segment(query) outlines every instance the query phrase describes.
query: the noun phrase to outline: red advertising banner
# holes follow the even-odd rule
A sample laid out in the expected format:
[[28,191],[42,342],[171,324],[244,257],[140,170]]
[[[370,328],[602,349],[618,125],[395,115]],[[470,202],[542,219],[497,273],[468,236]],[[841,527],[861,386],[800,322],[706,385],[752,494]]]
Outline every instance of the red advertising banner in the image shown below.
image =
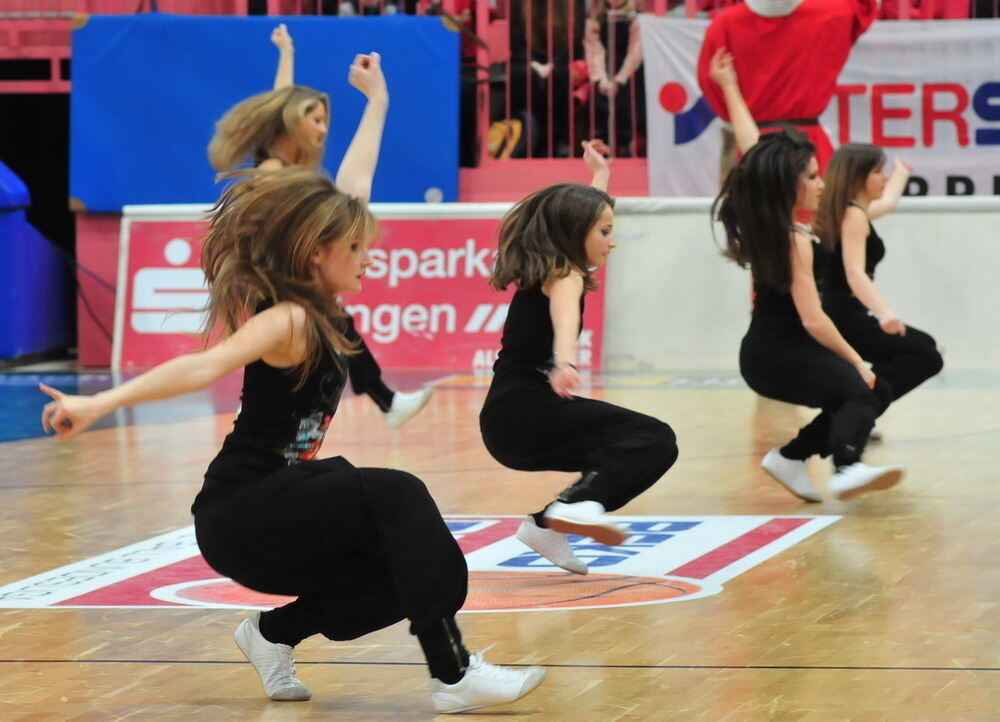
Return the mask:
[[[372,262],[360,294],[343,297],[345,305],[354,317],[357,328],[383,367],[467,371],[492,367],[513,289],[501,294],[489,288],[488,279],[493,258],[498,217],[442,218],[439,206],[433,218],[396,218],[380,220],[382,239],[371,251]],[[143,220],[126,217],[123,232],[113,363],[118,368],[147,368],[174,356],[197,349],[207,289],[198,264],[205,223],[194,220]],[[597,370],[600,366],[605,292],[601,289],[588,295],[584,328],[579,341],[579,366]]]

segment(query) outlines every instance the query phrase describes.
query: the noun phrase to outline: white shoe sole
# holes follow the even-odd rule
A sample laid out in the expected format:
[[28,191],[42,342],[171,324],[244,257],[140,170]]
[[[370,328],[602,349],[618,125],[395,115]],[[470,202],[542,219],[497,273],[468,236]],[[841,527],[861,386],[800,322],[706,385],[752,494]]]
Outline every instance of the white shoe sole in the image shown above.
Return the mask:
[[901,469],[892,469],[878,476],[861,486],[834,494],[835,497],[840,500],[849,500],[859,495],[873,491],[885,490],[894,487],[902,480],[903,472]]
[[436,714],[454,714],[490,707],[497,707],[511,703],[523,698],[536,689],[545,679],[547,675],[547,670],[543,668],[542,673],[534,683],[529,687],[521,692],[518,696],[508,700],[472,705],[457,709],[452,709],[445,711],[436,711]]

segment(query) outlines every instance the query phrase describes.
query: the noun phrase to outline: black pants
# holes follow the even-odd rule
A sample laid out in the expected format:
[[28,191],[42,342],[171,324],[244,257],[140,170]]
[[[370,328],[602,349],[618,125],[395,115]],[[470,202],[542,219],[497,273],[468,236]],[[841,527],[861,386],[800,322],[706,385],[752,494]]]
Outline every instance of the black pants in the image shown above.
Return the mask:
[[834,466],[849,465],[860,460],[874,421],[891,403],[892,393],[887,383],[877,378],[875,389],[869,389],[853,366],[806,335],[757,333],[752,330],[743,339],[740,354],[740,372],[750,388],[762,396],[823,410],[781,451],[786,457],[804,460],[815,454],[823,456],[833,455]]
[[364,340],[356,330],[353,318],[348,314],[345,336],[348,340],[358,344],[360,352],[348,357],[348,364],[349,378],[352,390],[356,395],[368,394],[383,412],[388,410],[391,405],[394,392],[383,383],[381,376],[381,368],[367,346]]
[[460,609],[466,598],[468,575],[465,559],[422,481],[404,471],[356,468],[340,457],[288,466],[227,496],[198,507],[195,518],[198,544],[207,562],[220,573],[249,588],[262,592],[299,597],[272,613],[298,640],[319,633],[333,640],[350,640],[409,618],[411,633],[418,635],[440,626]]
[[678,453],[675,434],[668,425],[654,418],[601,401],[577,397],[566,399],[555,394],[541,372],[529,372],[537,377],[501,378],[495,377],[480,416],[480,427],[486,447],[497,461],[512,469],[531,471],[543,470],[581,472],[581,479],[559,496],[566,502],[597,501],[610,511],[620,508],[654,484],[676,461]]
[[941,371],[943,367],[943,360],[932,337],[921,330],[907,326],[905,336],[884,333],[877,320],[863,311],[856,311],[839,316],[831,316],[844,337],[872,367],[874,374],[891,387],[893,401],[898,399]]

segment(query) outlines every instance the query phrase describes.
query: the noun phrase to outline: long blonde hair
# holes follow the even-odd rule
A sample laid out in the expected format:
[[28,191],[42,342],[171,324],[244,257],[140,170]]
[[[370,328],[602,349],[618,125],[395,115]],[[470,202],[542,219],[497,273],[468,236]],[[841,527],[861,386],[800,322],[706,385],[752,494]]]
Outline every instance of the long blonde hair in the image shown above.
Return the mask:
[[330,102],[326,94],[304,86],[290,86],[249,97],[230,108],[216,124],[215,133],[208,147],[209,162],[218,171],[232,170],[249,159],[256,165],[267,157],[267,149],[283,136],[288,134],[296,148],[296,157],[287,161],[307,167],[319,167],[324,148],[313,143],[306,134],[301,123],[302,118],[321,104],[329,117]]
[[225,334],[233,333],[263,303],[293,302],[306,310],[307,355],[298,371],[301,385],[325,351],[356,354],[355,345],[344,336],[346,312],[315,278],[312,257],[317,249],[328,244],[368,241],[377,233],[376,221],[362,201],[339,191],[328,177],[303,167],[269,171],[249,170],[226,174],[234,181],[209,214],[209,232],[203,244],[201,263],[210,290],[205,327],[206,336],[217,327]]

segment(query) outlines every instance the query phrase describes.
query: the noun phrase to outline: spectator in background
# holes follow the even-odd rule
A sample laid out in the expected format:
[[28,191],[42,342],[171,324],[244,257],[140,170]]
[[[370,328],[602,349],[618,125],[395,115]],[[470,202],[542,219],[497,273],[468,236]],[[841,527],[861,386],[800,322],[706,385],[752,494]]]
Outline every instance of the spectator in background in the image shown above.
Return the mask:
[[[544,0],[522,0],[510,3],[510,116],[524,121],[528,155],[532,157],[568,157],[575,142],[585,134],[574,116],[571,95],[571,65],[583,56],[582,42],[585,14],[583,0],[570,0],[551,2]],[[571,120],[574,127],[572,135],[570,131]]]
[[614,156],[644,156],[645,122],[645,98],[638,13],[642,11],[641,0],[593,0],[590,14],[585,23],[584,48],[589,78],[595,90],[591,119],[594,123],[589,135],[607,138]]

